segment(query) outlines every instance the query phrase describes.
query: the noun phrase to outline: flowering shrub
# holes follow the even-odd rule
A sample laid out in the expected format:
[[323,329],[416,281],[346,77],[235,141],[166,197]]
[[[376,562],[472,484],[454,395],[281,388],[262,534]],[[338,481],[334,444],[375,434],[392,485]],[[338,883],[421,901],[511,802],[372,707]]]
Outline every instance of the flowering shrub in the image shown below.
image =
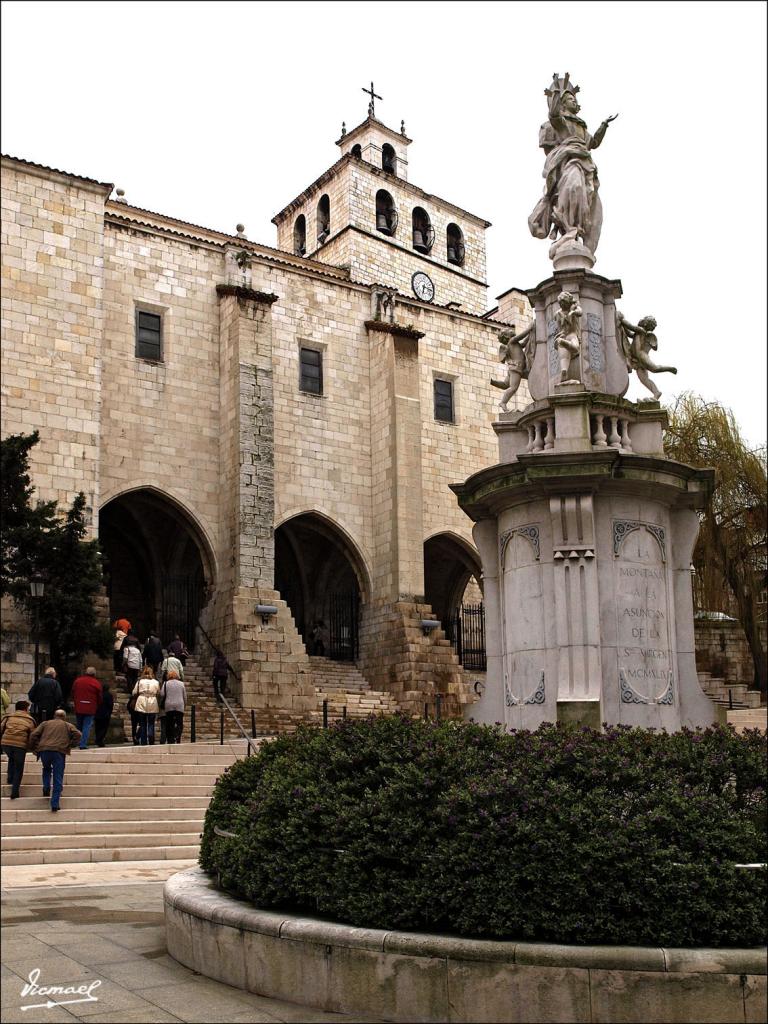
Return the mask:
[[264,745],[258,756],[236,762],[219,781],[205,820],[200,863],[225,889],[262,907],[322,914],[360,926],[460,933],[464,935],[562,942],[684,946],[755,945],[764,941],[762,911],[765,904],[766,871],[735,869],[734,863],[765,862],[765,735],[756,731],[740,736],[725,728],[671,734],[614,726],[601,733],[582,727],[544,725],[534,733],[450,722],[438,724],[399,717],[343,722],[326,731],[308,727]]

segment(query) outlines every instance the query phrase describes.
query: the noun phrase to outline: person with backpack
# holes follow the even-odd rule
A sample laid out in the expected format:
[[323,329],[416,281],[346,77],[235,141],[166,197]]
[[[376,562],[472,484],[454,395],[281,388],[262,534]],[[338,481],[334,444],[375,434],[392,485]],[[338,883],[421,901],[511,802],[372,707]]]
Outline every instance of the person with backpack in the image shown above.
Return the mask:
[[217,703],[222,703],[221,694],[226,686],[230,666],[226,658],[220,650],[216,648],[212,672],[212,677],[214,692]]
[[143,663],[142,654],[138,639],[131,634],[125,639],[122,655],[122,667],[129,686],[134,687],[138,679]]

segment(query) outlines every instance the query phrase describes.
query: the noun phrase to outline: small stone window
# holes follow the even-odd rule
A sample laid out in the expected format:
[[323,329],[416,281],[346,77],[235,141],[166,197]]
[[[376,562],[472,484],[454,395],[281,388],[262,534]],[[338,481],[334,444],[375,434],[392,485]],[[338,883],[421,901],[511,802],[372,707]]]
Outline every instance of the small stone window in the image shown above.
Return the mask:
[[136,309],[136,339],[135,356],[139,358],[155,361],[162,361],[162,316],[158,314]]
[[330,201],[328,195],[324,194],[319,201],[317,209],[317,237],[318,245],[322,245],[326,240],[330,233]]
[[462,230],[456,224],[452,223],[447,226],[447,261],[458,266],[463,266],[465,257],[465,250]]
[[434,381],[434,418],[439,421],[453,423],[454,421],[454,408],[453,385],[453,381],[436,378]]
[[362,159],[362,149],[360,144],[355,144],[352,148],[351,152],[352,156],[358,159]]
[[315,395],[322,395],[323,391],[322,352],[310,348],[300,347],[300,390]]
[[293,237],[294,241],[294,252],[296,255],[303,256],[306,254],[306,219],[302,213],[295,221]]
[[391,236],[395,234],[397,228],[398,218],[394,202],[392,196],[385,190],[379,190],[376,195],[376,227],[378,231],[386,235]]
[[412,218],[412,240],[413,248],[417,251],[426,254],[430,252],[434,243],[435,234],[429,216],[425,210],[419,207],[413,209]]
[[393,174],[396,174],[396,154],[394,148],[389,144],[385,143],[382,148],[382,169],[386,172]]

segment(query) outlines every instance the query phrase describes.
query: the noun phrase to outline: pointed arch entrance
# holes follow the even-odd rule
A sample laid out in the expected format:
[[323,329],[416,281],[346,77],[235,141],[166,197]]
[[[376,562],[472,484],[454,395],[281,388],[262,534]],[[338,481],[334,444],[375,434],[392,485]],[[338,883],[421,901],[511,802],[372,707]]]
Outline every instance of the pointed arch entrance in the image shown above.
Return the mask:
[[[350,537],[333,522],[315,511],[294,516],[281,524],[275,532],[275,588],[288,605],[297,628],[310,655],[322,653],[337,660],[357,660],[359,653],[359,624],[362,605],[367,602],[370,592],[369,575],[361,554]],[[319,627],[319,637],[312,636],[315,627]],[[319,638],[322,644],[322,651],[317,642]]]
[[165,645],[178,633],[190,649],[194,648],[196,626],[200,613],[213,589],[215,571],[212,550],[201,528],[190,513],[166,494],[149,487],[125,492],[107,502],[99,512],[99,541],[105,559],[107,588],[111,621],[118,617],[128,618],[138,636],[142,638],[155,629]]
[[484,671],[486,666],[485,622],[481,583],[481,563],[478,553],[471,545],[456,535],[446,532],[431,537],[424,543],[424,571],[426,600],[439,620],[461,664],[468,669]]

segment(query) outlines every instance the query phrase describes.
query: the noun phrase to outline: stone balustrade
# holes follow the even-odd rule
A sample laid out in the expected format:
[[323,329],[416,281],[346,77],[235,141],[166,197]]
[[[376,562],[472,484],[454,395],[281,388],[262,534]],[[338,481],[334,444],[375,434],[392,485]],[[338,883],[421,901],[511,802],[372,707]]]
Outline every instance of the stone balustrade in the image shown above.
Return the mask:
[[527,426],[529,440],[526,450],[527,454],[554,450],[555,444],[555,420],[554,415],[545,415],[531,421]]
[[630,425],[632,421],[629,416],[614,413],[596,411],[590,414],[590,434],[592,445],[601,448],[610,447],[631,452],[633,448],[630,436]]

